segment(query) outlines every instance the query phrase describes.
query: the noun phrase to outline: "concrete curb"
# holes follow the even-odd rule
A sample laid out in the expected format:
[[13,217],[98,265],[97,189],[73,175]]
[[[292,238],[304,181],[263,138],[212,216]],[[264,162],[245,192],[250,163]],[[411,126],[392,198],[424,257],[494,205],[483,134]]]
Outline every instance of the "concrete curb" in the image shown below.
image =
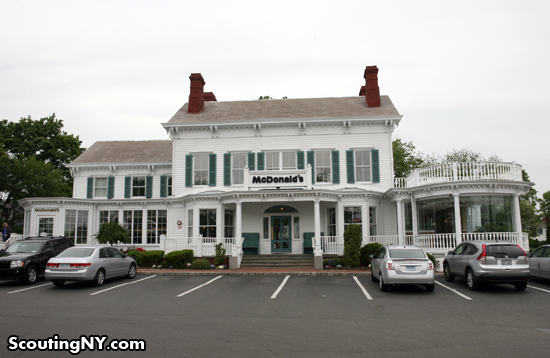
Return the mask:
[[[179,270],[138,270],[138,275],[142,275],[149,276],[153,275],[162,276],[334,276],[340,277],[343,276],[354,276],[363,277],[370,276],[370,271],[289,271],[269,271],[263,272],[259,271],[255,272],[237,271],[224,271],[220,270],[216,271],[201,271]],[[436,273],[436,276],[440,277],[443,273]]]

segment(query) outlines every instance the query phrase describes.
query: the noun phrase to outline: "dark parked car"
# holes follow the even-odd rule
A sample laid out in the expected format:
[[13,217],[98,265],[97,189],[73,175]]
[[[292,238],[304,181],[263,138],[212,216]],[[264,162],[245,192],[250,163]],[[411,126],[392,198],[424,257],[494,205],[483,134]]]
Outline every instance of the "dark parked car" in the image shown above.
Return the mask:
[[57,255],[74,244],[70,239],[63,237],[30,237],[15,242],[6,249],[0,253],[0,280],[21,280],[27,284],[31,284],[35,283],[39,276],[44,276],[46,265],[49,259]]
[[516,290],[525,290],[530,276],[528,258],[522,248],[517,245],[510,242],[502,241],[466,241],[457,246],[455,250],[449,252],[444,260],[444,274],[446,281],[452,282],[456,276],[466,279],[469,290],[476,290],[484,283],[507,284],[511,284],[515,286]]
[[534,277],[546,279],[550,279],[550,245],[543,245],[538,248],[529,255],[529,265],[530,269],[531,277]]

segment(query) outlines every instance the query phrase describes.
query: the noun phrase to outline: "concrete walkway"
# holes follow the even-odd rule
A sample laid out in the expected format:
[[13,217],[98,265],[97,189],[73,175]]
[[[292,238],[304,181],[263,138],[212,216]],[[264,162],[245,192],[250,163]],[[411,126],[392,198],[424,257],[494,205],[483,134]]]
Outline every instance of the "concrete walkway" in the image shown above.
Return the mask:
[[312,268],[241,268],[237,270],[228,270],[230,269],[220,270],[216,269],[206,270],[174,269],[139,268],[137,273],[143,275],[158,275],[181,276],[189,276],[193,275],[208,276],[217,276],[221,275],[236,276],[266,276],[268,275],[283,276],[291,275],[289,276],[370,276],[370,270],[365,269],[361,270],[344,269],[316,270]]

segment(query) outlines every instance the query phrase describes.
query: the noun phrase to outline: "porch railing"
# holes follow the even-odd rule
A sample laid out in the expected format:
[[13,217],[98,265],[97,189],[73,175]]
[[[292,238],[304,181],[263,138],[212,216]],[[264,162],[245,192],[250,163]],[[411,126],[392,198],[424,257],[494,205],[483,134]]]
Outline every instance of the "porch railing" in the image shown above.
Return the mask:
[[394,188],[408,188],[428,184],[456,181],[466,181],[470,180],[481,181],[487,180],[496,181],[522,181],[522,166],[513,162],[478,162],[457,162],[442,164],[414,170],[407,178],[394,178]]
[[8,247],[14,242],[20,240],[21,240],[24,238],[22,234],[12,233],[9,239],[6,241],[5,242],[0,239],[0,249],[4,249]]

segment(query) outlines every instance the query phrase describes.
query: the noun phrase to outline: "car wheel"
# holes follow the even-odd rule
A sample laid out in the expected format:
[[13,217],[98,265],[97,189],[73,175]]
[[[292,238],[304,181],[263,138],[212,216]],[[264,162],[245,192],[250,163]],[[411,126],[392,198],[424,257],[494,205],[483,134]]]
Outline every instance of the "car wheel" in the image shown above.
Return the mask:
[[30,266],[27,271],[23,279],[23,281],[27,284],[34,284],[36,281],[38,277],[38,273],[36,267],[34,266]]
[[127,273],[126,277],[131,279],[135,277],[137,269],[135,264],[133,263],[132,263],[129,268],[128,275]]
[[470,270],[472,269],[468,270],[466,275],[468,288],[473,291],[473,290],[477,290],[479,287],[478,283],[476,283],[475,278],[475,276],[472,270]]
[[455,278],[455,276],[451,274],[449,265],[448,264],[444,264],[444,276],[446,281],[449,282],[453,282]]
[[387,291],[388,289],[388,285],[384,283],[383,278],[381,273],[380,272],[379,279],[379,287],[381,291]]
[[65,281],[66,280],[53,280],[52,282],[55,286],[60,287],[64,285]]
[[96,286],[100,286],[104,283],[105,277],[105,272],[103,269],[99,269],[96,274],[93,280],[93,284]]
[[435,284],[428,284],[424,286],[426,287],[425,288],[427,292],[433,292],[435,287]]
[[527,287],[527,282],[522,282],[524,283],[518,283],[514,284],[515,289],[518,291],[524,291]]

